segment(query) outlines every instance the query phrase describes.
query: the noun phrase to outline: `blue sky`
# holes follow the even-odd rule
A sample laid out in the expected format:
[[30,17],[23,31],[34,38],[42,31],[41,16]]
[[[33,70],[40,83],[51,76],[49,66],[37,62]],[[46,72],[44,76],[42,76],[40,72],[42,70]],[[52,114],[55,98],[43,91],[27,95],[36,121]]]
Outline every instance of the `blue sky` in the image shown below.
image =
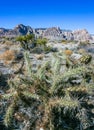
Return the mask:
[[13,28],[18,24],[23,23],[21,24],[29,25],[32,27],[49,27],[58,26],[63,29],[70,29],[74,30],[77,29],[81,29],[86,28],[89,32],[94,34],[94,0],[1,0],[0,3],[0,27]]

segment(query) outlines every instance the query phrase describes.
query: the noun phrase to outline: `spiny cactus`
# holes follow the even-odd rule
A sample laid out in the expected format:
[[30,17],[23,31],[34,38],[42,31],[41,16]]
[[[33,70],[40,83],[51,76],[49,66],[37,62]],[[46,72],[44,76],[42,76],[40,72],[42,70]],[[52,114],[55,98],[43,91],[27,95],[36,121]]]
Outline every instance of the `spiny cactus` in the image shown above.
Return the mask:
[[[29,59],[29,55],[27,52],[24,54],[26,66],[28,73],[25,73],[24,76],[17,76],[9,82],[10,88],[7,94],[1,95],[2,99],[6,99],[9,103],[8,104],[9,106],[6,112],[5,118],[4,121],[5,125],[8,126],[11,124],[11,120],[13,116],[16,113],[23,113],[23,109],[27,109],[30,108],[31,112],[30,114],[26,114],[29,113],[25,111],[25,114],[29,117],[23,120],[25,122],[29,121],[30,126],[28,127],[38,130],[42,129],[45,130],[49,129],[50,130],[64,129],[65,126],[64,126],[63,121],[67,122],[69,119],[69,123],[65,125],[69,129],[75,129],[75,130],[79,128],[79,130],[83,129],[84,123],[80,118],[82,116],[80,110],[85,109],[86,109],[85,100],[90,94],[88,90],[93,90],[93,82],[94,82],[92,78],[94,75],[88,66],[74,67],[73,68],[69,67],[67,69],[66,63],[66,59],[61,55],[57,55],[53,57],[39,68],[36,73],[33,73],[31,64]],[[70,123],[72,119],[80,121],[74,124],[76,125],[74,126]],[[80,79],[82,80],[78,83],[80,84],[74,83],[72,81],[76,79]],[[65,71],[61,71],[61,67],[66,67]],[[87,81],[88,75],[90,76],[90,80]],[[17,109],[14,108],[17,106]],[[14,120],[18,120],[16,119],[14,118]],[[23,114],[18,114],[21,115]]]
[[87,54],[85,55],[84,55],[79,59],[81,63],[83,63],[87,64],[91,61],[92,57],[91,55]]

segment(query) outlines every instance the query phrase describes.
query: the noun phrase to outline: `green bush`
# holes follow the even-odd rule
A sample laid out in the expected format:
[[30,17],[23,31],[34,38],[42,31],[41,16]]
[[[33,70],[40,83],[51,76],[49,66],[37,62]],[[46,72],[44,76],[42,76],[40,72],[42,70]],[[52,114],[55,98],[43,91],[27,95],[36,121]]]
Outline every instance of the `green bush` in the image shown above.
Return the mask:
[[30,44],[35,43],[35,35],[33,34],[27,34],[29,35],[21,36],[17,37],[16,40],[17,42],[18,40],[21,44],[21,47],[26,50],[30,50],[29,45]]
[[46,38],[40,39],[42,38],[38,38],[36,41],[36,44],[39,45],[44,45],[45,46],[47,42],[47,39]]
[[35,39],[35,38],[34,34],[27,34],[29,35],[21,36],[17,37],[16,40],[20,42],[25,42],[26,43],[31,41],[32,43]]
[[35,38],[34,34],[28,34],[30,35],[20,36],[16,38],[16,41],[19,41],[21,43],[21,47],[25,49],[26,50],[30,50],[30,44],[35,44],[37,46],[41,46],[42,47],[46,46],[47,40],[48,39],[43,38],[42,40],[41,38],[35,39]]

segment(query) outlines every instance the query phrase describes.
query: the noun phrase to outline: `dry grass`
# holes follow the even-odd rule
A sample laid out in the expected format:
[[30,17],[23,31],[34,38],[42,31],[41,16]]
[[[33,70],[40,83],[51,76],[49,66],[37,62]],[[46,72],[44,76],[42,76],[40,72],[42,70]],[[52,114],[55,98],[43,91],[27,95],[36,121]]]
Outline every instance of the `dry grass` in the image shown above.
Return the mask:
[[73,53],[72,50],[66,50],[63,52],[67,55],[71,55]]
[[36,60],[42,60],[44,56],[43,54],[38,54],[40,55],[36,55],[34,56],[38,59]]
[[80,49],[77,51],[81,54],[87,53],[86,52],[86,50],[84,49]]
[[0,56],[0,60],[4,60],[7,65],[9,62],[14,60],[15,58],[15,51],[11,50],[7,50],[2,54]]
[[69,42],[66,40],[62,40],[62,44],[67,44]]
[[8,46],[13,45],[13,43],[14,42],[10,41],[7,40],[3,43]]

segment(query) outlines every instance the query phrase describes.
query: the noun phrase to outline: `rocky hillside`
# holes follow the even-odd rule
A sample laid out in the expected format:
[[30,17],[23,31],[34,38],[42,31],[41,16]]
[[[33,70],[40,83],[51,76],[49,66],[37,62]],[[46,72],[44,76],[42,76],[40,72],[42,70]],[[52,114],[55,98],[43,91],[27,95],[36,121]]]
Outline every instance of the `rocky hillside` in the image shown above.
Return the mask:
[[62,40],[60,39],[71,40],[84,41],[88,41],[93,40],[93,38],[86,29],[71,31],[62,30],[59,28],[54,27],[46,29],[46,31],[45,31],[43,36],[49,39],[55,39],[58,40],[56,39]]
[[75,40],[81,40],[85,41],[88,40],[92,40],[92,36],[90,35],[86,29],[82,29],[84,30],[77,30],[72,32]]
[[62,39],[66,38],[64,34],[63,34],[61,29],[59,27],[55,28],[57,27],[54,27],[50,28],[46,29],[46,30],[43,35],[43,37],[47,38],[48,39],[54,40],[54,39],[58,40],[62,40]]
[[58,27],[46,28],[34,28],[36,29],[29,27],[31,26],[26,26],[22,24],[17,25],[14,29],[10,29],[0,28],[0,37],[4,36],[13,37],[20,35],[33,34],[31,33],[35,34],[36,37],[44,37],[51,40],[72,40],[85,41],[89,41],[94,40],[94,37],[88,33],[89,32],[85,29],[72,31],[68,30],[62,30]]
[[21,35],[32,34],[33,33],[33,29],[29,26],[26,26],[22,24],[17,25],[14,29],[10,29],[0,28],[0,36],[7,36],[11,37]]

